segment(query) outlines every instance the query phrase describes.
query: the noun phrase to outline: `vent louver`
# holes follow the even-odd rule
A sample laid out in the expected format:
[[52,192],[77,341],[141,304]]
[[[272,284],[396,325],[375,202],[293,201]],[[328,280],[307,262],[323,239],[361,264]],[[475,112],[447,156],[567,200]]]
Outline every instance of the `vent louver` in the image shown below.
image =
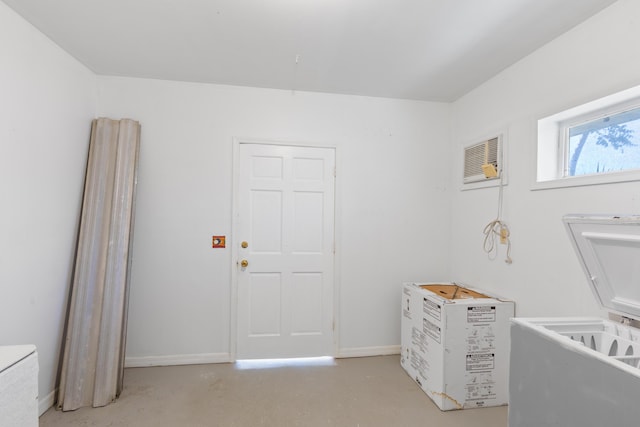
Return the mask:
[[464,176],[463,182],[468,183],[488,180],[497,178],[500,176],[487,177],[483,169],[483,165],[492,165],[498,171],[500,170],[499,157],[499,136],[486,141],[466,147],[464,150]]

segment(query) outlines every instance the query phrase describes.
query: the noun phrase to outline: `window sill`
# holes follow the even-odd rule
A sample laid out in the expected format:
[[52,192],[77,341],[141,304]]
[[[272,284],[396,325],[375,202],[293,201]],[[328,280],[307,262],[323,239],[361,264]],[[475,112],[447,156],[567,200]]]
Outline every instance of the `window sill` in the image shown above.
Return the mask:
[[[491,179],[489,180],[470,183],[462,184],[460,188],[461,191],[473,190],[478,189],[494,187],[500,187],[500,179]],[[503,178],[503,186],[507,185],[507,180]]]
[[630,171],[612,172],[604,174],[600,174],[586,175],[556,179],[544,181],[538,181],[533,184],[531,188],[532,191],[541,190],[560,188],[565,188],[583,186],[589,186],[619,183],[640,181],[640,170]]

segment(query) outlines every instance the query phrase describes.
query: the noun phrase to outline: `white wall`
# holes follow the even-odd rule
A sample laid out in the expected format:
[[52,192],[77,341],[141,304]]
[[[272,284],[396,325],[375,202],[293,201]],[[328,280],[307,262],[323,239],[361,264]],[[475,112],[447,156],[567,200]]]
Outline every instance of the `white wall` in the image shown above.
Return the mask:
[[[231,235],[232,167],[233,137],[245,137],[337,147],[337,246],[336,265],[340,298],[338,339],[341,354],[353,354],[369,347],[398,346],[400,282],[428,278],[446,279],[448,251],[448,174],[449,104],[433,103],[148,80],[100,77],[99,114],[115,118],[128,117],[141,121],[142,131],[127,350],[128,360],[179,360],[181,355],[196,355],[212,361],[228,358],[231,296],[231,245],[237,244]],[[228,236],[227,249],[210,249],[212,234]]]
[[[561,216],[570,212],[611,212],[640,213],[640,186],[634,183],[537,191],[530,191],[534,173],[535,123],[540,117],[640,83],[640,60],[635,53],[635,41],[640,39],[640,4],[631,0],[621,1],[513,66],[453,104],[446,104],[135,79],[96,77],[0,3],[0,47],[4,55],[0,75],[0,191],[2,196],[0,254],[0,322],[0,344],[36,343],[40,353],[40,399],[53,391],[72,263],[90,125],[99,98],[98,116],[129,117],[142,122],[142,145],[134,243],[128,350],[129,359],[162,358],[178,360],[188,355],[224,360],[229,351],[231,249],[211,250],[211,234],[231,236],[232,140],[234,136],[337,147],[337,272],[340,306],[337,338],[342,355],[399,344],[399,284],[406,280],[458,280],[516,298],[519,315],[599,314],[562,226]],[[496,215],[496,188],[459,192],[461,146],[496,130],[507,130],[509,183],[505,190],[504,218],[512,230],[514,264],[488,260],[482,249],[482,227]]]
[[38,348],[40,369],[39,382],[40,399],[52,403],[50,394],[54,388],[66,308],[80,207],[91,120],[96,107],[96,77],[0,1],[0,51],[2,55],[0,70],[0,330],[0,345],[35,344]]
[[505,129],[508,134],[508,184],[505,188],[504,218],[511,230],[513,264],[509,266],[502,261],[505,251],[502,245],[498,260],[490,261],[482,250],[483,226],[496,216],[498,192],[496,188],[468,191],[452,190],[452,206],[453,210],[451,272],[456,279],[515,298],[519,316],[576,315],[602,315],[591,293],[562,224],[561,217],[569,213],[640,213],[640,185],[636,182],[583,187],[531,191],[535,170],[536,124],[539,118],[600,97],[640,84],[640,58],[637,54],[637,42],[640,38],[640,3],[632,0],[621,0],[591,19],[570,31],[508,69],[454,103],[453,108],[453,142],[455,153],[452,164],[452,184],[459,187],[461,172],[461,146],[492,131]]

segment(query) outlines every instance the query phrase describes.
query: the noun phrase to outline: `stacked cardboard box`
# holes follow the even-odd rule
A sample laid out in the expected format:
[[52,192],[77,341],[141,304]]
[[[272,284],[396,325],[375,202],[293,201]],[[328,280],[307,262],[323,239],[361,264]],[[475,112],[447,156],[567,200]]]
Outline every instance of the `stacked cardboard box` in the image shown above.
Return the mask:
[[436,404],[443,411],[450,410],[504,405],[508,403],[509,321],[515,314],[514,302],[495,297],[484,292],[455,284],[434,284],[404,283],[402,298],[401,343],[401,365],[409,375]]

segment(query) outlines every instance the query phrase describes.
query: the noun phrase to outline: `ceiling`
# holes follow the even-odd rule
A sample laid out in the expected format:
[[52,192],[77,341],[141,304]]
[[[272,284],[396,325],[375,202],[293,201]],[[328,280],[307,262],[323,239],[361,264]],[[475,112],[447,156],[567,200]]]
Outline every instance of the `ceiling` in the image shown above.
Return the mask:
[[230,0],[2,0],[64,49],[97,74],[359,95],[435,101],[453,101],[512,64],[614,2],[608,0]]

